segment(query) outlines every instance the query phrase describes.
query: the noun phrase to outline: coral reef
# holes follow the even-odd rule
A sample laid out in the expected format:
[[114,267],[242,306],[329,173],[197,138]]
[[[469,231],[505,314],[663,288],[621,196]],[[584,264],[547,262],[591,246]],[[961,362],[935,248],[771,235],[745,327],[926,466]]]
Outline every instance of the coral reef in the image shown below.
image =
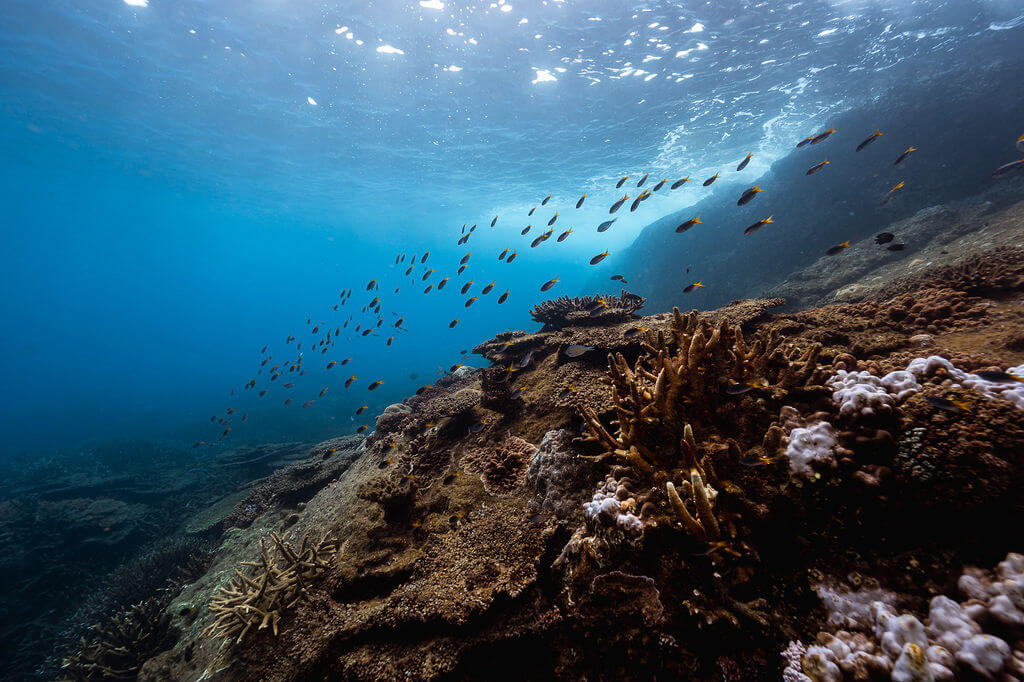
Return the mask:
[[631,319],[634,313],[643,307],[645,299],[622,289],[619,296],[599,295],[580,297],[571,297],[565,296],[535,305],[530,311],[531,319],[544,324],[545,331],[571,326],[602,325],[612,321],[621,321]]
[[93,627],[88,637],[82,637],[80,649],[65,660],[63,666],[66,673],[76,680],[135,680],[145,661],[173,643],[173,636],[165,610],[167,601],[159,597],[152,597],[116,613],[106,621]]

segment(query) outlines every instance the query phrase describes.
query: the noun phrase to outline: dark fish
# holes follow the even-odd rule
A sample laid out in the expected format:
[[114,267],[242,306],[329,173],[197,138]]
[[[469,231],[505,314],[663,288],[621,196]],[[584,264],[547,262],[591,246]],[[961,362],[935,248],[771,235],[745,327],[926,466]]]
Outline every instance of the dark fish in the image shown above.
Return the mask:
[[559,242],[563,242],[574,230],[571,228],[560,234],[556,241]]
[[605,251],[593,257],[590,261],[590,265],[595,265],[603,261],[606,257],[610,255],[608,251]]
[[821,142],[825,140],[829,137],[835,132],[836,132],[834,128],[830,128],[810,138],[809,143],[813,145]]
[[883,135],[880,129],[876,129],[876,131],[866,138],[859,144],[857,146],[855,150],[857,152],[861,151],[873,142],[879,137]]
[[759,193],[764,191],[760,189],[759,185],[752,186],[754,187],[749,188],[743,192],[737,202],[738,207],[748,203]]
[[355,380],[357,380],[357,376],[356,375],[352,375],[351,377],[347,379],[344,386],[346,388],[350,387]]
[[616,187],[617,188],[621,188],[622,186],[629,177],[628,175],[623,177],[617,182]]
[[461,290],[461,294],[466,294],[474,283],[474,282],[475,281],[471,280],[464,284]]
[[514,260],[517,255],[517,252],[513,251],[506,259],[505,263],[510,263]]
[[470,252],[465,255],[464,255],[460,261],[460,265],[464,265],[464,264],[468,263],[469,260],[471,256],[472,252]]
[[630,212],[634,212],[638,207],[643,200],[643,194],[636,197],[632,203],[630,208]]
[[600,224],[597,229],[597,232],[603,232],[609,229],[611,226],[617,219],[611,219],[613,220],[606,221]]
[[703,182],[703,186],[707,187],[714,183],[718,178],[719,177],[719,173],[715,172],[717,173],[707,179]]
[[509,253],[509,249],[507,248],[501,252],[498,257],[499,261],[504,260],[505,256]]
[[887,247],[887,250],[895,252],[898,251],[902,251],[906,249],[905,245],[901,243],[894,243]]
[[549,226],[553,225],[559,216],[557,210],[553,217],[549,220],[547,225]]
[[425,263],[427,259],[430,254],[430,250],[422,255],[420,262],[422,264],[424,264]]
[[699,215],[695,217],[688,220],[676,227],[675,232],[678,233],[682,233],[688,230],[697,224],[701,223],[700,217]]
[[910,146],[896,159],[893,165],[897,166],[909,156],[913,152],[917,150],[917,148],[913,146]]
[[754,223],[745,229],[744,235],[750,235],[754,233],[766,225],[773,222],[772,217],[774,216],[770,216]]
[[594,349],[594,347],[578,344],[574,344],[567,347],[564,352],[565,355],[571,358],[576,358]]
[[636,186],[637,187],[642,187],[649,175],[649,173],[647,173],[639,180]]
[[529,366],[532,362],[534,355],[535,351],[533,350],[528,352],[518,364],[518,368],[525,368]]
[[469,236],[468,234],[459,239],[457,245],[461,246],[467,243]]
[[1016,148],[1021,151],[1024,152],[1024,135],[1022,135],[1017,139],[1016,144]]
[[1001,383],[1024,382],[1024,378],[1019,377],[1001,370],[984,370],[982,371],[974,372],[975,375],[986,381],[997,383]]
[[367,408],[368,410],[368,405],[364,405],[362,406],[356,410],[355,414],[357,415],[361,415]]
[[670,189],[674,190],[678,188],[690,180],[690,176],[685,177],[685,178],[678,180],[671,185]]
[[666,182],[668,178],[666,178],[656,184],[652,189],[653,192],[657,192]]
[[333,360],[327,364],[326,369],[328,369],[328,370],[332,368],[336,365],[337,361],[333,361]]
[[424,290],[424,294],[428,293],[432,290],[434,285],[433,284],[429,284]]
[[481,293],[485,295],[489,293],[493,288],[495,284],[496,283],[492,281],[491,283],[487,285],[483,288]]
[[610,207],[609,212],[610,214],[614,214],[622,205],[626,201],[630,198],[627,193],[621,199],[617,201]]
[[363,433],[368,430],[368,426],[366,425],[360,425],[356,430],[357,433]]
[[630,328],[624,332],[623,336],[628,339],[630,338],[634,338],[643,334],[646,330],[643,328]]
[[457,271],[457,275],[461,275],[465,270],[468,266],[466,265],[461,265]]
[[459,320],[457,318],[453,320],[452,320],[449,325],[449,328],[454,328],[457,324]]
[[536,210],[536,206],[533,206],[528,213],[528,217],[533,215],[534,211]]
[[955,414],[959,414],[968,411],[969,403],[961,400],[953,401],[942,397],[932,396],[927,396],[926,401],[934,407]]
[[495,216],[492,220],[490,224],[491,228],[495,226],[498,219],[498,216]]
[[366,289],[368,291],[372,289],[376,286],[377,283],[375,279],[373,279],[367,284]]
[[611,280],[616,281],[620,281],[624,283],[624,284],[628,284],[628,281],[620,274],[615,274],[610,277]]
[[471,433],[477,433],[481,431],[486,425],[486,420],[476,421],[470,428]]
[[347,364],[353,359],[350,357],[346,358],[340,363],[343,366]]
[[827,159],[816,164],[810,168],[806,171],[805,175],[809,176],[815,174],[830,163]]
[[373,329],[374,328],[366,328],[360,335],[364,337],[372,333]]
[[899,190],[904,186],[904,182],[900,180],[900,182],[889,190],[882,198],[880,204],[884,206],[890,202],[893,199],[897,192]]
[[431,269],[426,270],[423,275],[421,281],[424,281],[428,279],[433,272],[435,270]]
[[328,387],[324,387],[319,393],[319,397],[323,397],[328,391]]
[[687,286],[683,289],[683,293],[686,294],[690,293],[697,288],[701,288],[706,285],[702,285],[702,280],[695,283],[691,284]]
[[268,346],[266,345],[262,348],[261,353],[266,353]]
[[533,225],[528,225],[521,231],[521,235],[526,235],[530,230],[532,226]]
[[368,390],[372,391],[379,387],[379,386],[383,385],[384,381],[382,380],[376,380],[376,381],[372,383],[368,386]]
[[407,276],[411,274],[414,268],[414,266],[409,266],[405,272],[406,277]]
[[531,248],[534,248],[548,239],[554,231],[550,230],[536,237],[531,244]]
[[1011,162],[997,168],[992,174],[992,178],[1000,178],[1005,177],[1018,170],[1024,167],[1024,158]]
[[547,291],[552,288],[555,284],[561,282],[557,277],[553,279],[546,282],[542,285],[540,289],[542,292]]
[[264,396],[267,392],[267,389],[264,389],[260,391],[259,396],[260,397]]
[[465,302],[464,306],[468,308],[469,307],[477,300],[479,300],[474,296],[469,299]]
[[585,192],[579,199],[576,204],[576,209],[578,209],[582,206],[587,195]]
[[571,386],[562,390],[558,395],[558,400],[565,400],[571,396],[577,389]]
[[879,234],[875,236],[875,243],[880,245],[889,243],[895,238],[895,234],[888,232],[884,232]]
[[552,196],[553,195],[549,195],[543,199],[541,203],[542,206],[547,204],[550,199]]
[[850,241],[845,241],[828,248],[825,253],[830,256],[835,255],[839,253],[846,248],[850,246]]
[[504,303],[508,298],[509,294],[509,290],[507,290],[498,298],[497,303],[500,304]]
[[521,387],[514,390],[510,395],[510,399],[517,400],[522,398],[526,391],[527,388]]
[[444,288],[449,280],[450,280],[450,277],[446,277],[442,279],[442,280],[438,282],[437,286],[438,290],[440,290]]
[[740,162],[735,171],[742,171],[749,163],[752,157],[752,153],[748,153],[744,159]]

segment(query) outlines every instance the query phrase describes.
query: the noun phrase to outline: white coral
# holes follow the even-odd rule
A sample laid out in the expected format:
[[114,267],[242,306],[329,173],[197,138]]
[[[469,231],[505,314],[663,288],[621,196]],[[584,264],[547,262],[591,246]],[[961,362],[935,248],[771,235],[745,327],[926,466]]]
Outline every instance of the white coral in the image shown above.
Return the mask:
[[801,475],[808,478],[813,478],[816,472],[812,464],[816,464],[819,468],[832,465],[835,461],[835,451],[838,444],[835,431],[831,425],[826,422],[820,422],[811,426],[793,429],[789,436],[785,454],[789,461],[790,469],[794,475]]
[[591,502],[584,504],[584,512],[587,519],[608,526],[614,526],[631,535],[638,535],[643,529],[643,523],[633,512],[637,505],[635,499],[630,496],[627,489],[616,481],[613,477],[609,476],[594,495]]

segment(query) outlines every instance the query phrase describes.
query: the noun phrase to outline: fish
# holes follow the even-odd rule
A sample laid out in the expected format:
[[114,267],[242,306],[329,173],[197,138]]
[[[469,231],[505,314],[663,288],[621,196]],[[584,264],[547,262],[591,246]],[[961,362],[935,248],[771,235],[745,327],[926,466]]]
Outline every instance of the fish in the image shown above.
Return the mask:
[[913,152],[917,150],[917,148],[913,146],[909,146],[904,152],[900,154],[894,162],[893,166],[897,166],[909,156]]
[[283,387],[287,389],[294,387],[294,384],[289,382],[290,383],[287,383],[283,384]]
[[626,339],[634,338],[643,334],[648,330],[644,327],[634,327],[625,331],[623,335]]
[[457,243],[460,246],[466,244],[470,235],[467,234],[459,239]]
[[450,321],[449,328],[454,328],[458,323],[458,318],[454,318],[451,322]]
[[472,252],[470,252],[465,255],[464,255],[460,261],[460,265],[464,265],[467,264],[471,256]]
[[514,260],[517,255],[517,251],[513,251],[506,259],[505,263],[510,263]]
[[526,391],[526,387],[519,387],[514,390],[510,395],[510,399],[517,400],[522,398]]
[[667,179],[668,178],[666,178],[659,182],[652,188],[652,192],[657,192],[666,183]]
[[686,286],[683,290],[684,294],[690,293],[697,288],[703,288],[704,286],[702,280],[695,283]]
[[754,381],[735,383],[730,385],[725,388],[724,392],[729,395],[742,395],[754,389],[763,388],[766,386],[766,382],[762,380]]
[[393,334],[392,336],[389,336],[386,342],[387,347],[388,346],[391,346],[393,342],[394,338]]
[[574,232],[575,231],[571,228],[560,234],[556,241],[561,242],[565,240],[570,234]]
[[829,137],[836,132],[834,128],[829,128],[829,129],[811,137],[809,141],[811,145],[817,144],[825,140]]
[[877,130],[862,141],[862,142],[858,144],[855,150],[857,152],[861,151],[873,142],[879,137],[884,134],[879,129],[875,129]]
[[504,260],[505,256],[509,253],[509,249],[507,248],[501,252],[498,257],[499,261],[500,261]]
[[624,283],[624,284],[628,284],[628,282],[624,277],[623,275],[619,274],[615,274],[610,277],[611,280],[616,281],[620,281]]
[[550,237],[551,231],[542,234],[535,238],[531,244],[531,249],[536,247],[545,241]]
[[889,190],[882,198],[880,202],[883,206],[887,204],[893,199],[897,192],[899,190],[904,186],[904,182],[900,180],[900,182]]
[[462,365],[464,364],[460,362],[455,364],[449,368],[449,373],[453,373],[454,372],[459,368],[465,365]]
[[571,358],[576,358],[594,349],[594,347],[578,344],[574,344],[567,347],[564,352],[565,355]]
[[535,206],[533,207],[532,207],[528,213],[528,217],[533,215],[537,207]]
[[543,199],[541,203],[542,206],[547,204],[550,199],[551,199],[553,195],[549,195]]
[[1024,378],[1017,376],[1001,370],[983,370],[972,373],[985,381],[996,383],[1004,383],[1019,382],[1024,383]]
[[649,173],[647,173],[638,181],[636,187],[640,187],[644,184],[647,179],[649,175]]
[[471,280],[464,284],[461,290],[461,294],[463,294],[463,295],[467,293],[474,283],[474,282],[475,281]]
[[493,288],[495,284],[493,281],[487,285],[482,289],[481,293],[485,295],[489,293]]
[[357,433],[363,433],[368,429],[368,425],[360,425],[356,430]]
[[337,363],[337,361],[332,360],[327,364],[326,369],[330,369],[334,367]]
[[719,177],[719,173],[716,172],[715,174],[707,179],[703,182],[703,186],[707,187],[714,183]]
[[846,248],[850,247],[850,243],[848,240],[828,248],[825,253],[830,256],[835,255],[839,253]]
[[595,265],[599,263],[611,254],[607,250],[593,257],[590,261],[590,265]]
[[266,345],[262,348],[261,353],[262,354],[266,353],[268,346]]
[[875,236],[875,244],[886,244],[892,241],[896,236],[892,233],[888,232],[884,232],[879,234]]
[[945,411],[955,414],[960,414],[970,410],[970,403],[963,400],[950,400],[944,397],[932,396],[927,396],[926,401],[932,406]]
[[340,364],[343,366],[349,363],[352,359],[353,358],[349,357],[342,360]]
[[421,258],[420,262],[421,264],[425,263],[427,259],[430,254],[430,251],[426,251]]
[[357,379],[357,375],[353,375],[347,379],[344,386],[347,388],[351,386]]
[[203,441],[198,441],[193,445],[193,449],[195,449],[205,444],[205,442]]
[[429,284],[424,290],[424,294],[429,293],[432,289],[434,285],[433,284]]
[[370,327],[366,329],[361,333],[361,336],[365,337],[366,336],[373,332],[373,329],[374,328]]
[[437,285],[437,289],[440,290],[444,288],[450,279],[451,278],[446,276],[446,277],[439,281]]
[[622,198],[617,201],[610,207],[609,212],[610,214],[614,214],[622,205],[626,201],[630,198],[628,194],[624,194],[623,198]]
[[360,415],[368,409],[368,405],[364,405],[358,408],[355,413],[356,415]]
[[376,380],[368,386],[368,390],[372,391],[384,384],[384,380]]
[[676,181],[670,187],[671,190],[675,190],[690,180],[690,175],[684,178]]
[[328,387],[324,387],[319,393],[319,397],[323,397],[328,391]]
[[1005,164],[996,169],[992,174],[992,178],[1000,178],[1005,177],[1018,170],[1024,167],[1024,158]]
[[558,395],[558,400],[565,400],[570,397],[573,393],[577,391],[576,387],[570,386],[561,391]]
[[368,291],[372,289],[377,286],[377,282],[376,279],[371,279],[369,283],[367,284],[366,289]]
[[737,172],[743,170],[749,163],[752,157],[752,153],[748,153],[744,159],[740,162],[736,169]]
[[434,271],[433,269],[428,269],[423,275],[421,281],[426,281]]
[[535,350],[531,350],[522,358],[518,364],[518,368],[522,369],[527,367],[531,364],[535,354]]
[[504,303],[508,298],[509,294],[509,290],[507,290],[498,298],[497,303],[500,304]]
[[553,216],[548,222],[547,224],[549,227],[554,224],[559,216],[559,214],[556,210],[556,212]]
[[809,176],[816,173],[826,166],[831,163],[826,159],[816,164],[810,168],[805,172],[805,175]]
[[616,183],[616,188],[621,188],[622,186],[626,181],[629,177],[628,175],[623,177]]
[[1023,152],[1024,152],[1024,134],[1022,134],[1017,140],[1015,145],[1017,149]]
[[465,302],[464,306],[468,308],[469,307],[477,300],[478,300],[476,296],[470,298]]
[[482,420],[475,422],[470,428],[471,433],[477,433],[481,431],[487,425],[488,421],[486,420]]
[[754,223],[745,229],[744,235],[750,235],[754,233],[766,225],[772,223],[773,216],[769,216]]
[[686,221],[675,228],[675,233],[682,233],[688,230],[697,224],[701,223],[700,217],[699,215]]
[[267,392],[267,391],[268,390],[264,389],[260,391],[259,396],[260,397],[264,396]]
[[758,185],[752,186],[754,187],[749,188],[742,193],[737,203],[739,207],[748,203],[759,193],[763,191]]
[[492,220],[490,224],[491,228],[495,226],[498,219],[498,216],[495,216]]
[[630,207],[630,211],[632,212],[636,210],[641,202],[645,200],[650,194],[650,190],[645,190],[644,192],[637,196]]
[[617,219],[614,219],[603,222],[597,228],[597,232],[603,232],[609,229],[611,226]]
[[292,402],[292,398],[288,398],[284,401],[284,405],[288,405]]
[[902,251],[906,249],[906,245],[901,243],[895,243],[887,247],[887,251],[894,251],[892,252]]
[[468,266],[466,265],[461,265],[457,271],[457,275],[461,275],[465,270]]
[[555,284],[561,282],[557,277],[544,283],[540,288],[542,292],[550,290]]
[[579,199],[576,204],[576,209],[580,209],[583,204],[587,195],[585,192]]
[[404,272],[405,276],[407,276],[411,274],[414,268],[414,266],[409,266],[407,270]]

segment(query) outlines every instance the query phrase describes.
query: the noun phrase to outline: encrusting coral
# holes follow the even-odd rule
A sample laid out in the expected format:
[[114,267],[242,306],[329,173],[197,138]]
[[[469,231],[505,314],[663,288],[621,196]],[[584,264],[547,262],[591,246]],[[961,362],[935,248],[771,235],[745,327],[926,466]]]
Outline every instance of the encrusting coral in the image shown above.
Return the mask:
[[254,626],[259,630],[270,627],[276,636],[283,612],[305,597],[310,584],[326,571],[339,546],[330,532],[324,532],[315,540],[308,536],[303,539],[301,546],[297,551],[288,541],[287,534],[280,536],[273,532],[270,537],[274,547],[268,547],[264,540],[260,541],[260,558],[256,561],[245,561],[242,565],[252,570],[235,570],[235,575],[226,586],[220,588],[210,601],[210,610],[217,618],[204,630],[203,634],[239,643]]

